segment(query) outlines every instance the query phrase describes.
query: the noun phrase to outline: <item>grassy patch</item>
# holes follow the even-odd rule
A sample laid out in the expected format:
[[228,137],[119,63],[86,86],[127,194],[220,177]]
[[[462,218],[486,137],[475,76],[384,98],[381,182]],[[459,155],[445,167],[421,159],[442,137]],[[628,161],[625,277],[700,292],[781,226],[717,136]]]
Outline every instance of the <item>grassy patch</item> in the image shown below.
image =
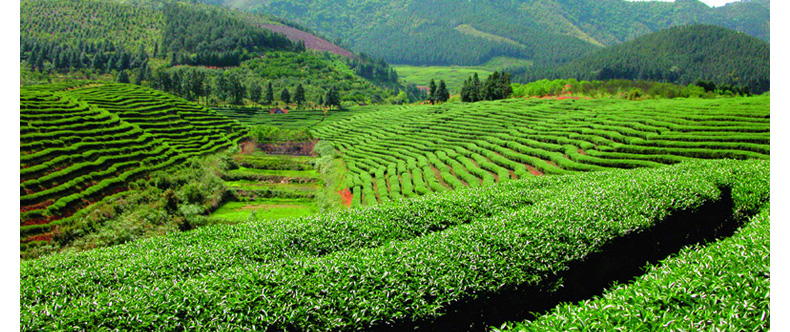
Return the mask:
[[311,199],[287,199],[274,198],[270,199],[260,199],[249,202],[230,202],[225,204],[212,214],[211,217],[236,221],[246,221],[252,216],[258,220],[268,220],[291,217],[296,217],[310,215],[318,212],[318,208],[315,202]]
[[413,83],[419,86],[428,86],[431,79],[437,80],[444,80],[449,90],[453,93],[459,93],[465,79],[477,72],[481,81],[488,77],[494,71],[488,68],[480,67],[448,66],[427,66],[393,65],[400,78],[408,83]]
[[320,178],[320,174],[314,170],[276,170],[260,169],[241,167],[236,170],[232,170],[228,172],[229,174],[242,175],[250,174],[264,176],[277,176],[299,178],[304,178],[315,179]]

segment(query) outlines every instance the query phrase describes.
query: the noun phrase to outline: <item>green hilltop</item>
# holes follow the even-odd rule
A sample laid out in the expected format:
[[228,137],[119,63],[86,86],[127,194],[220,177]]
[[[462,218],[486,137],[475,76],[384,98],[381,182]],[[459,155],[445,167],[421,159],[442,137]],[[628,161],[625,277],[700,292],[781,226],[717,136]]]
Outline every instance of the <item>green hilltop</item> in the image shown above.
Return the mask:
[[671,28],[646,35],[625,43],[606,48],[563,65],[554,67],[532,67],[514,75],[514,81],[533,81],[541,79],[553,79],[604,80],[619,79],[656,81],[687,85],[699,80],[712,82],[717,85],[747,86],[753,93],[761,93],[770,90],[770,44],[760,39],[746,34],[712,25],[691,25]]
[[673,2],[631,2],[623,0],[580,0],[572,1],[550,0],[522,1],[458,1],[440,0],[426,1],[404,0],[387,1],[383,0],[343,1],[320,0],[307,2],[294,0],[254,1],[202,0],[214,4],[222,4],[255,12],[268,13],[294,21],[331,37],[344,40],[355,50],[381,56],[391,63],[417,65],[480,65],[497,56],[506,56],[532,60],[539,64],[556,64],[587,54],[602,46],[610,46],[631,40],[639,36],[674,26],[698,23],[713,24],[744,32],[767,41],[770,37],[769,0],[744,1],[712,8],[697,0],[680,0]]
[[[22,84],[37,84],[68,79],[84,79],[113,80],[151,86],[192,100],[214,105],[235,104],[261,104],[261,90],[271,83],[277,96],[286,88],[292,95],[300,84],[307,94],[302,104],[314,104],[334,87],[346,103],[366,103],[383,101],[404,102],[416,100],[421,95],[416,88],[401,85],[395,72],[381,59],[361,54],[346,57],[307,49],[304,41],[289,39],[286,35],[269,30],[265,26],[289,25],[298,26],[272,16],[191,2],[164,1],[58,0],[54,1],[32,0],[21,3],[21,44]],[[225,84],[220,77],[239,82],[235,89]],[[262,65],[279,67],[276,72],[260,69]],[[276,98],[265,102],[270,106],[281,100]],[[183,85],[200,92],[183,91]]]

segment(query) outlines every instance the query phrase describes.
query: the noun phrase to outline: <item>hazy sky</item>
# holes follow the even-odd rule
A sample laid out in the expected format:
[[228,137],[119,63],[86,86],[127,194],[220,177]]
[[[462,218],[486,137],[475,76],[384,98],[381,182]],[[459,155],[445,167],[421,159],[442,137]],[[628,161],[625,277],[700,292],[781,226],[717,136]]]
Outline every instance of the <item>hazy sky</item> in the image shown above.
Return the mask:
[[[725,4],[738,1],[739,0],[701,0],[701,2],[703,2],[707,4],[712,7],[721,6],[725,5]],[[659,1],[674,2],[674,0],[627,0],[630,1]]]

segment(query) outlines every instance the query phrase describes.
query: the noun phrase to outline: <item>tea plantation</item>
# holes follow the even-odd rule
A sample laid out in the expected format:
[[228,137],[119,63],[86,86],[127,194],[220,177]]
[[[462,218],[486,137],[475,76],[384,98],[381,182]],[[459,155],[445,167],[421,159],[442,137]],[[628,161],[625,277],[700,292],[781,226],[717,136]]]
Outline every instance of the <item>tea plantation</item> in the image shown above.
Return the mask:
[[185,100],[150,89],[128,84],[74,83],[22,88],[20,97],[21,155],[20,181],[21,209],[21,239],[24,246],[47,242],[54,226],[68,223],[79,216],[82,208],[126,189],[131,180],[184,161],[189,157],[216,152],[235,146],[245,135],[246,129],[235,122]]
[[[634,285],[607,293],[603,299],[563,308],[535,322],[565,330],[566,326],[588,327],[584,321],[564,319],[570,310],[608,323],[591,323],[599,331],[609,327],[657,329],[659,323],[708,330],[735,322],[745,330],[766,329],[768,316],[766,254],[769,189],[769,162],[757,160],[731,161],[690,161],[667,167],[579,173],[573,175],[536,177],[369,207],[297,218],[254,222],[232,226],[215,226],[69,255],[54,255],[21,263],[21,325],[23,330],[311,330],[477,330],[521,319],[593,290],[593,294],[613,281],[629,281],[648,262],[654,263],[686,245],[714,240],[746,224],[734,237],[706,247],[692,247],[664,261],[668,264],[651,270]],[[609,321],[597,308],[610,309],[608,301],[616,301],[624,310]],[[719,302],[738,311],[720,311]],[[718,255],[735,261],[728,263],[710,255]],[[655,317],[665,317],[665,321],[644,322]],[[628,312],[645,313],[640,317],[628,316]]]
[[469,104],[449,103],[433,106],[385,106],[372,113],[367,107],[355,112],[329,112],[325,118],[319,111],[297,114],[263,114],[236,118],[243,122],[309,128],[315,137],[329,142],[339,150],[349,172],[346,177],[346,186],[353,194],[353,206],[364,206],[437,192],[484,186],[539,175],[556,175],[621,168],[658,167],[695,159],[770,159],[769,96],[746,98],[704,99],[675,99],[628,101],[612,99],[590,100],[551,100],[517,99]]

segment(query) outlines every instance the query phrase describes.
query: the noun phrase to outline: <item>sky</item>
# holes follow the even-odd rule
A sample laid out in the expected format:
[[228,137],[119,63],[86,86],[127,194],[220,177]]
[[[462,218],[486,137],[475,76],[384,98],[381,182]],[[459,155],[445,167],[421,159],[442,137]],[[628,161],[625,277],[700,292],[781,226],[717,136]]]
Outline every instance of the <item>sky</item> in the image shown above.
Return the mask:
[[[722,6],[728,3],[740,1],[738,0],[699,0],[702,2],[712,7],[715,7]],[[630,1],[659,1],[670,2],[674,2],[674,0],[627,0]]]

